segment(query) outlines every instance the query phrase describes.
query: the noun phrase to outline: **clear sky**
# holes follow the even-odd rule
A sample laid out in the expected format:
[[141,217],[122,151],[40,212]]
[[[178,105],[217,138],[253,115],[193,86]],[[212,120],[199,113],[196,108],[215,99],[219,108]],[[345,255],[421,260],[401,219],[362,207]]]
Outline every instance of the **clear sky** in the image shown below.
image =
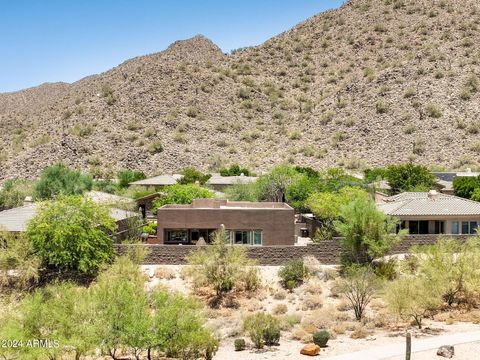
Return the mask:
[[202,34],[209,38],[225,52],[241,47],[257,45],[319,12],[340,6],[345,0],[176,0],[0,0],[0,92],[13,91],[47,82],[73,82],[86,76],[105,71],[132,57],[160,51],[176,40],[189,38],[197,34]]

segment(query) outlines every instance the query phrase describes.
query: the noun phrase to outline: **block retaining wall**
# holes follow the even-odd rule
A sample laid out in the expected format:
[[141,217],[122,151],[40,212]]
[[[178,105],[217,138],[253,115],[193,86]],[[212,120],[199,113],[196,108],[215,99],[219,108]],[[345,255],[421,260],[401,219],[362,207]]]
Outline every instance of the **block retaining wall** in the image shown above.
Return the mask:
[[[332,240],[323,241],[317,244],[310,244],[306,246],[260,246],[256,247],[252,246],[247,246],[247,256],[258,261],[259,265],[280,265],[289,260],[309,255],[318,259],[320,263],[330,265],[338,264],[340,260],[341,250],[340,243],[341,239],[337,238]],[[145,264],[166,265],[171,265],[184,264],[188,255],[192,252],[202,247],[193,245],[161,245],[155,244],[133,245],[117,245],[115,247],[118,254],[122,254],[130,246],[144,246],[148,248],[149,253],[144,262]],[[410,235],[402,237],[401,241],[389,252],[392,254],[406,253],[413,245],[430,245],[435,243],[438,238],[436,235]],[[465,241],[470,236],[449,236],[461,241]]]

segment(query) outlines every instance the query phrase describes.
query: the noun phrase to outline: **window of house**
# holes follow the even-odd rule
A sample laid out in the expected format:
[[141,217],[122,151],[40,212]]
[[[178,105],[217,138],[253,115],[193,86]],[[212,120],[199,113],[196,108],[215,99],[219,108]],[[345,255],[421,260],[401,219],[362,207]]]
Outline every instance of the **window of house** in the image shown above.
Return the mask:
[[451,233],[454,234],[459,234],[459,222],[457,221],[453,221],[451,224]]
[[185,229],[182,229],[178,230],[167,230],[166,233],[166,238],[165,242],[168,243],[187,243],[188,241],[188,231]]
[[444,221],[435,221],[435,234],[444,234]]
[[477,221],[471,221],[470,224],[470,232],[468,233],[472,234],[476,234],[477,229],[478,225]]
[[428,234],[429,232],[429,230],[428,221],[409,221],[409,233],[412,234]]
[[254,230],[253,233],[253,245],[262,245],[262,231],[260,230]]
[[469,231],[469,222],[467,221],[462,221],[462,234],[467,234],[471,233]]
[[233,231],[233,244],[238,245],[248,245],[249,243],[249,231],[243,230],[235,230],[237,231]]

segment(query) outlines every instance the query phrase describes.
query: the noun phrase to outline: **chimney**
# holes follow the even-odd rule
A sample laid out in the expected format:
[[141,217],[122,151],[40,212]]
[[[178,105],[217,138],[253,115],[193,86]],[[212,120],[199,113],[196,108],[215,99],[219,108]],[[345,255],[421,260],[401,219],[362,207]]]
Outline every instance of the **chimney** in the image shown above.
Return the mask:
[[429,199],[434,200],[438,199],[439,195],[439,193],[435,190],[430,190],[427,195]]

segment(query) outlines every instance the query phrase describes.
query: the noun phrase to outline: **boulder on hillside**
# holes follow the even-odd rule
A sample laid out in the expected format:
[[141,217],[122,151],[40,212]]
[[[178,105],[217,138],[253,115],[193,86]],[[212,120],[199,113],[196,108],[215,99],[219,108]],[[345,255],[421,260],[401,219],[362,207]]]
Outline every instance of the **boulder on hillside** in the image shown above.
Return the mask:
[[450,345],[442,345],[437,351],[437,356],[439,356],[447,358],[452,358],[454,355],[454,346]]
[[300,354],[310,356],[315,356],[320,354],[320,346],[319,346],[315,344],[307,344],[300,350]]

